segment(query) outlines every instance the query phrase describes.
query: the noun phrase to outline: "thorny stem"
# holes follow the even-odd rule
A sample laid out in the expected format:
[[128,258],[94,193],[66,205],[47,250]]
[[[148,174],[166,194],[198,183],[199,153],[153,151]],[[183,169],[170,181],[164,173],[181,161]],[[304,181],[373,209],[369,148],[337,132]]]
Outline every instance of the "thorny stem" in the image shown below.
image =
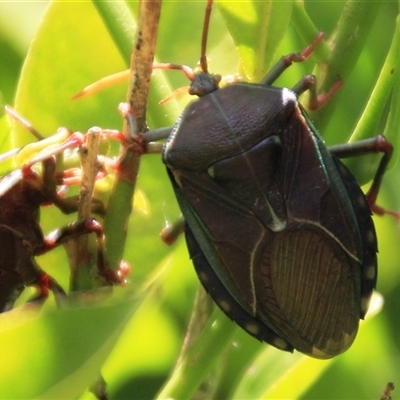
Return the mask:
[[[135,117],[137,133],[146,129],[146,107],[158,30],[161,7],[161,0],[149,1],[141,1],[139,6],[138,23],[131,57],[130,80],[127,96],[127,101]],[[127,227],[132,208],[132,201],[140,163],[140,154],[130,151],[125,146],[120,155],[120,167],[116,174],[116,179],[107,208],[107,213],[104,223],[104,229],[106,236],[106,248],[111,268],[116,269],[123,255],[127,232]],[[129,123],[125,122],[123,129],[125,136],[129,139],[131,135]]]
[[[86,145],[81,148],[82,182],[80,192],[80,199],[78,209],[78,220],[83,220],[91,216],[91,209],[92,199],[97,171],[97,157],[100,140],[100,132],[96,131],[88,132]],[[90,261],[91,255],[88,247],[89,239],[88,235],[81,235],[68,241],[64,246],[70,260],[71,274],[71,290],[74,291],[90,286]]]

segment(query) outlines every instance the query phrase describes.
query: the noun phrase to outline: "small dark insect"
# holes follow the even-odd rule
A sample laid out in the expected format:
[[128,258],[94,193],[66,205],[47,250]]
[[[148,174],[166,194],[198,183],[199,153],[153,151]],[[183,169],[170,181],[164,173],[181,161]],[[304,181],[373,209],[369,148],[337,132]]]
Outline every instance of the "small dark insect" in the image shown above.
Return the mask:
[[[9,311],[26,286],[36,286],[38,290],[37,299],[46,299],[49,290],[53,291],[59,301],[66,294],[59,284],[50,276],[41,269],[35,260],[36,256],[43,254],[64,243],[71,238],[90,233],[95,233],[97,238],[97,266],[100,274],[104,276],[109,282],[121,283],[125,280],[121,273],[110,270],[105,256],[103,232],[101,225],[93,217],[71,223],[67,226],[44,236],[39,223],[40,208],[42,205],[55,204],[63,213],[71,213],[77,210],[79,200],[77,196],[64,198],[57,193],[57,186],[63,183],[63,174],[56,173],[55,157],[44,150],[44,153],[37,156],[19,170],[14,171],[0,179],[0,312]],[[78,135],[72,135],[53,149],[53,153],[60,153],[66,148],[76,146],[83,139]],[[92,203],[92,211],[99,214],[104,214],[104,205],[95,199]],[[31,168],[37,161],[42,161],[42,174],[38,173]],[[14,111],[8,109],[9,114]]]
[[[323,359],[333,357],[347,350],[355,339],[360,319],[364,318],[377,277],[377,243],[371,211],[383,212],[375,203],[384,172],[392,153],[392,145],[382,136],[352,144],[327,148],[314,125],[298,101],[298,96],[310,89],[313,108],[323,105],[341,84],[337,83],[329,93],[318,98],[315,91],[315,76],[305,76],[293,89],[270,86],[292,63],[304,61],[323,38],[321,33],[313,43],[301,52],[284,56],[259,84],[235,82],[219,90],[220,75],[209,74],[205,52],[207,29],[213,0],[209,0],[205,18],[200,73],[194,73],[187,67],[164,63],[155,67],[182,70],[191,80],[190,92],[201,98],[188,106],[172,129],[163,150],[163,158],[179,204],[186,221],[185,234],[190,254],[200,281],[223,312],[254,337],[285,351],[297,350],[310,356]],[[365,196],[355,179],[339,159],[374,152],[384,153],[370,189]]]

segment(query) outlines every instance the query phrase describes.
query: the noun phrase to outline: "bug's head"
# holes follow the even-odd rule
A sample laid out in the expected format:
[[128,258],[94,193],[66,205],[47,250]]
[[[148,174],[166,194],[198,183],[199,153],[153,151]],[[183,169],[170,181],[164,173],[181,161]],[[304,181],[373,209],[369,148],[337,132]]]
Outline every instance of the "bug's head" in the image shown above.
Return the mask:
[[208,71],[208,67],[209,61],[206,55],[207,40],[208,36],[209,26],[213,0],[208,0],[206,9],[205,13],[202,36],[201,43],[201,53],[200,58],[197,69],[191,81],[189,92],[190,95],[194,95],[201,97],[208,94],[213,92],[219,88],[219,84],[222,78],[221,75],[217,74],[216,75],[212,74]]
[[192,82],[189,89],[189,95],[195,95],[199,97],[209,94],[219,89],[219,84],[222,78],[221,75],[217,74],[215,75],[207,72],[201,71],[196,73]]

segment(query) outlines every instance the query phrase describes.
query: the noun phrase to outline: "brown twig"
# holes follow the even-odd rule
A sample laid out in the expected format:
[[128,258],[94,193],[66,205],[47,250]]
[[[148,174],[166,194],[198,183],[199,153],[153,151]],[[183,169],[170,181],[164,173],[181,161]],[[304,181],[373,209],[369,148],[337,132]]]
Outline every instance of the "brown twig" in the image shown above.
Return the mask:
[[[136,127],[136,132],[143,132],[146,127],[146,119],[147,99],[150,85],[150,81],[155,50],[157,40],[158,24],[160,16],[162,0],[141,1],[139,7],[138,23],[131,57],[130,80],[127,96],[127,102],[134,116]],[[140,153],[130,150],[129,145],[131,139],[131,128],[125,120],[123,131],[127,139],[127,145],[121,150],[119,168],[116,174],[116,179],[107,208],[107,213],[104,223],[104,228],[106,235],[106,247],[111,267],[116,270],[122,257],[127,233],[126,229],[132,209],[132,201],[140,164]]]

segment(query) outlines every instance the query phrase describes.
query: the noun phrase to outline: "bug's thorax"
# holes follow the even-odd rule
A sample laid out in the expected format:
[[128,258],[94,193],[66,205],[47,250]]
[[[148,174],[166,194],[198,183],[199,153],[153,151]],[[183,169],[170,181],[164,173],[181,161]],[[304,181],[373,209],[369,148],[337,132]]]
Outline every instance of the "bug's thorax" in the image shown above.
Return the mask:
[[[163,156],[165,163],[173,169],[177,167],[193,170],[202,170],[209,167],[217,161],[226,158],[227,151],[233,155],[241,154],[251,148],[265,138],[265,131],[269,130],[271,136],[282,132],[282,120],[289,118],[298,105],[296,94],[288,89],[281,89],[246,83],[236,83],[213,92],[191,103],[184,111],[175,125],[164,147]],[[191,141],[185,140],[190,136]],[[241,101],[235,101],[240,97]],[[252,134],[248,134],[251,130]]]

